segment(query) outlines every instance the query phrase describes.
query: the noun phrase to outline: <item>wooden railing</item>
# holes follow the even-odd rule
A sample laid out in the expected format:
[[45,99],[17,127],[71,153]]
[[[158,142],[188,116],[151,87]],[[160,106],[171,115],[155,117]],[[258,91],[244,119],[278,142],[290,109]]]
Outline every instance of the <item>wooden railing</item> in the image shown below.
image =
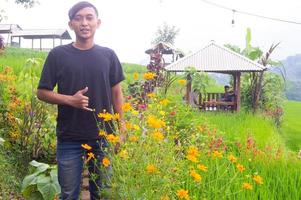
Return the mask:
[[205,111],[232,111],[236,110],[236,101],[235,97],[230,101],[225,101],[223,98],[224,93],[211,93],[201,94],[200,92],[199,97],[199,103],[198,101],[199,108]]

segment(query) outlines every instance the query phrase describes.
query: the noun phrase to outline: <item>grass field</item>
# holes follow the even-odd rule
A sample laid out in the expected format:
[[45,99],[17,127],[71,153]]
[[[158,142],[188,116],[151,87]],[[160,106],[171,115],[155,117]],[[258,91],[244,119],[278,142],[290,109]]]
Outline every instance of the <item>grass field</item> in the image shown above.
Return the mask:
[[286,145],[292,150],[296,151],[301,150],[301,124],[300,120],[301,116],[301,102],[293,101],[287,101],[285,104],[285,112],[281,129],[281,135],[284,140]]

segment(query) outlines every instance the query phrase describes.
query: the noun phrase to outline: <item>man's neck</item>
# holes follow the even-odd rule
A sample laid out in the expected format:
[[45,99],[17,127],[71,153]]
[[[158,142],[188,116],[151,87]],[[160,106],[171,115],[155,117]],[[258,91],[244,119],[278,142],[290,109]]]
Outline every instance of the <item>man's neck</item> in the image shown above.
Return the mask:
[[79,40],[77,39],[73,44],[74,47],[78,49],[83,50],[91,49],[94,45],[94,41],[92,40],[84,40],[86,41]]

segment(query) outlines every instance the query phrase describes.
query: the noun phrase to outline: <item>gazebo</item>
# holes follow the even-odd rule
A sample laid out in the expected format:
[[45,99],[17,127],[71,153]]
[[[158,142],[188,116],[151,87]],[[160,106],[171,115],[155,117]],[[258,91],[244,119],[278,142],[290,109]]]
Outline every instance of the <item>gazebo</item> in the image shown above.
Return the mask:
[[[212,41],[210,44],[203,48],[191,54],[186,56],[167,66],[165,68],[167,72],[183,72],[187,71],[187,67],[193,67],[199,72],[208,72],[228,74],[233,76],[234,83],[233,87],[236,97],[233,103],[234,110],[239,111],[240,109],[240,96],[241,98],[240,83],[241,73],[246,72],[261,72],[263,73],[266,69],[266,67],[247,58],[223,46],[218,45]],[[224,103],[211,98],[204,102],[202,102],[206,105],[222,106],[229,105]],[[191,85],[191,81],[188,76],[188,80],[185,98],[187,102],[190,102]]]
[[55,46],[55,39],[60,39],[60,44],[62,44],[62,40],[67,40],[72,39],[69,33],[66,29],[32,29],[28,30],[22,30],[14,31],[12,35],[11,36],[11,44],[14,38],[18,38],[19,43],[18,43],[21,48],[21,38],[27,39],[31,39],[32,41],[32,50],[33,48],[34,40],[37,39],[40,41],[40,48],[38,49],[42,50],[42,39],[52,39],[53,47]]

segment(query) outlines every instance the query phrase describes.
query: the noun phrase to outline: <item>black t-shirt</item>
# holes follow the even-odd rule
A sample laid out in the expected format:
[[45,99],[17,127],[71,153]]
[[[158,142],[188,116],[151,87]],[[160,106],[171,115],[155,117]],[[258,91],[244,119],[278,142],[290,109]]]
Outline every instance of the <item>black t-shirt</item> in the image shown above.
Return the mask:
[[[41,89],[53,90],[57,84],[57,92],[61,94],[72,95],[88,86],[88,91],[84,95],[89,97],[89,108],[96,109],[95,113],[65,105],[58,105],[57,128],[57,136],[59,140],[85,140],[98,139],[99,130],[94,116],[105,109],[108,112],[112,112],[112,93],[111,88],[123,80],[124,78],[122,67],[114,51],[108,48],[95,45],[90,49],[86,50],[81,50],[76,48],[71,44],[55,47],[49,54],[45,62],[38,88]],[[105,131],[112,132],[112,129],[107,126]]]

